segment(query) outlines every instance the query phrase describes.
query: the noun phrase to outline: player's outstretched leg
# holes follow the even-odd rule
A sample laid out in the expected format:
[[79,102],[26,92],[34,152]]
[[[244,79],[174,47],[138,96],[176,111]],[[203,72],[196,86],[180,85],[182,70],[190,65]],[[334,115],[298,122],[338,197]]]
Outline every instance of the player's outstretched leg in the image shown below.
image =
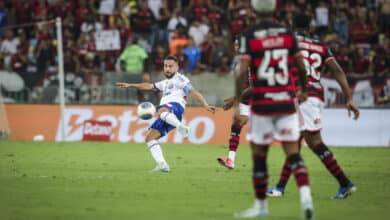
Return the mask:
[[187,138],[189,133],[189,127],[185,126],[176,116],[175,114],[167,111],[160,113],[160,119],[173,126],[177,128],[180,134],[185,138]]
[[242,128],[240,125],[232,124],[231,129],[231,131],[229,141],[229,150],[228,157],[218,157],[217,160],[222,166],[224,166],[229,169],[234,169],[234,166],[236,154],[237,149],[239,145],[241,129]]
[[[262,156],[253,154],[253,185],[256,197],[253,206],[243,211],[235,213],[234,216],[238,218],[245,218],[262,217],[266,217],[269,215],[268,208],[268,204],[266,198],[266,193],[268,177],[268,174],[266,162],[266,156]],[[269,146],[261,146],[267,148]]]
[[347,197],[354,192],[357,188],[344,173],[331,150],[323,143],[320,132],[310,132],[312,133],[304,132],[305,139],[308,144],[310,148],[320,159],[328,171],[339,183],[340,187],[337,193],[333,198],[336,199],[342,199]]
[[345,174],[338,163],[333,154],[330,150],[325,144],[321,142],[321,143],[315,146],[312,150],[320,159],[328,171],[330,173],[335,177],[338,182],[340,186],[340,187],[337,193],[333,198],[336,199],[342,199],[347,197],[355,191],[356,191],[357,187],[353,184]]

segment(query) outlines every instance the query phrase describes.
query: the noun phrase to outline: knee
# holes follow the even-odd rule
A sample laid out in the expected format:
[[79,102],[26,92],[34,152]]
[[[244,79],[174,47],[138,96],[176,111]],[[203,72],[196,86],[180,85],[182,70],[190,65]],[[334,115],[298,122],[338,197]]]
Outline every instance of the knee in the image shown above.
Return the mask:
[[266,157],[268,152],[268,146],[264,145],[257,145],[252,143],[251,146],[252,147],[252,151],[253,155],[262,157]]

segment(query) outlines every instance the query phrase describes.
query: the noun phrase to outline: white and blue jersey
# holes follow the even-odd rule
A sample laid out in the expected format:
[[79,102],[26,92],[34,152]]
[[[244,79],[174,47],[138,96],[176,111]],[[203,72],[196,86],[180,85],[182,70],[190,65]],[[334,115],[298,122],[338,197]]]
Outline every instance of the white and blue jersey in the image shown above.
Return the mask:
[[[169,112],[173,113],[181,121],[183,116],[186,103],[186,97],[192,88],[190,80],[185,76],[177,72],[172,78],[160,81],[153,84],[155,89],[162,92],[162,97],[160,101],[160,105],[157,108],[157,110],[163,107],[169,108]],[[165,136],[168,132],[174,128],[174,127],[159,118],[150,126],[160,132],[161,136]]]
[[178,103],[184,108],[185,108],[186,102],[186,97],[189,92],[192,88],[192,86],[189,79],[185,76],[179,73],[176,73],[172,78],[163,80],[155,83],[153,84],[156,90],[162,91],[162,97],[160,101],[160,105],[162,105],[173,102]]

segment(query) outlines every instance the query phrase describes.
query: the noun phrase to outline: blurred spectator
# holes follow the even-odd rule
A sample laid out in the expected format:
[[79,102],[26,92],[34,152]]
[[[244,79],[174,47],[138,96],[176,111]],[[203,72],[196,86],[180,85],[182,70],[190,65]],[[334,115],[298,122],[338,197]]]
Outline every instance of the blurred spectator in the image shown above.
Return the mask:
[[200,21],[203,16],[207,16],[208,11],[210,6],[210,4],[209,0],[191,0],[191,1],[188,8],[185,10],[187,13],[191,21],[197,20]]
[[184,50],[184,46],[180,45],[176,45],[178,46],[176,47],[174,55],[177,57],[179,66],[179,71],[181,72],[185,71],[185,67],[187,66],[188,61],[185,54]]
[[379,15],[378,16],[378,24],[380,31],[380,32],[384,33],[387,37],[390,37],[390,2],[388,1],[384,1]]
[[333,24],[333,29],[339,34],[342,45],[347,45],[348,43],[349,37],[348,22],[348,18],[345,11],[343,10],[338,10],[336,13]]
[[[137,93],[138,103],[145,102],[150,102],[157,106],[161,97],[161,94],[156,90],[137,90]],[[142,82],[147,83],[151,83],[151,77],[149,73],[144,73],[142,76]]]
[[204,65],[200,63],[201,59],[201,52],[200,48],[196,45],[194,39],[190,37],[188,40],[188,44],[184,49],[184,53],[188,62],[185,68],[185,70],[191,73],[197,73],[201,70],[202,70],[206,69]]
[[[34,2],[29,0],[14,0],[13,3],[14,12],[16,20],[16,24],[18,24],[27,23],[32,21],[32,10]],[[1,6],[2,4],[4,5],[3,1],[0,2],[0,8],[4,7],[5,6]],[[3,20],[4,19],[0,19],[2,22]],[[1,11],[0,13],[1,15]]]
[[206,34],[209,32],[210,28],[205,22],[201,21],[195,20],[191,25],[188,31],[188,33],[189,37],[193,38],[195,45],[198,46],[202,43],[205,39]]
[[61,17],[63,20],[69,12],[73,12],[75,10],[75,6],[76,6],[74,1],[62,0],[55,0],[57,1],[53,1],[49,6],[49,17],[50,19],[54,19],[57,17]]
[[341,46],[343,47],[337,46],[339,47],[334,48],[334,51],[335,57],[337,61],[341,67],[346,73],[347,75],[352,72],[352,61],[350,57],[351,56],[348,51],[348,48]]
[[329,22],[329,10],[328,6],[324,1],[320,1],[318,7],[315,8],[315,18],[317,30],[317,33],[321,34],[325,32],[327,30]]
[[359,80],[368,79],[369,75],[368,70],[370,63],[369,59],[364,53],[364,48],[360,47],[357,47],[354,52],[352,60],[353,72],[348,74],[347,73],[347,78],[351,86],[355,85],[355,83]]
[[157,20],[159,19],[161,14],[160,13],[161,11],[160,10],[163,6],[163,0],[147,0],[148,6],[149,8],[152,12],[154,16]]
[[168,53],[165,47],[161,44],[157,44],[154,48],[154,50],[151,56],[151,63],[152,67],[151,70],[152,72],[157,73],[161,72],[163,69],[164,62],[164,58],[168,55]]
[[230,57],[227,55],[223,55],[220,60],[219,65],[215,67],[214,72],[215,72],[220,75],[224,75],[229,73],[230,71]]
[[134,37],[129,37],[127,42],[127,46],[124,50],[120,55],[117,61],[116,68],[117,72],[122,72],[121,63],[125,64],[124,65],[124,69],[127,74],[142,74],[145,69],[146,63],[148,56],[146,52],[143,48],[139,46]]
[[366,12],[367,12],[365,8],[357,8],[357,17],[353,20],[351,25],[349,31],[350,40],[352,44],[358,44],[361,46],[368,47],[368,44],[373,31],[374,31],[374,27],[373,24],[368,23],[367,20]]
[[370,69],[372,73],[372,82],[373,86],[383,86],[386,79],[388,77],[390,77],[390,75],[388,76],[390,64],[389,55],[386,54],[386,50],[382,47],[378,47],[375,51],[375,54],[370,64]]
[[216,47],[216,43],[214,39],[214,36],[212,32],[208,32],[210,33],[207,33],[206,38],[200,46],[202,53],[202,57],[201,59],[202,63],[206,64],[206,65],[210,66],[213,64],[214,56],[213,58],[214,51]]
[[14,34],[13,30],[9,29],[7,29],[5,33],[5,39],[1,42],[0,51],[0,58],[4,59],[3,60],[3,66],[5,69],[9,69],[12,56],[16,54],[17,52],[17,48],[19,44],[20,43],[18,38],[14,36]]
[[187,19],[183,15],[180,9],[175,9],[172,16],[171,17],[168,22],[168,26],[167,27],[168,31],[172,32],[177,31],[175,30],[179,27],[183,27],[186,28],[188,24],[187,21]]
[[36,58],[36,63],[37,79],[38,81],[44,78],[48,67],[51,56],[52,56],[51,51],[51,45],[49,40],[47,39],[43,39],[38,41],[37,46],[35,49],[34,54]]
[[233,39],[236,39],[239,35],[239,34],[243,32],[247,26],[246,21],[241,18],[238,10],[234,12],[233,13],[232,15],[233,17],[229,22],[230,31]]
[[[101,15],[107,15],[105,16],[113,15],[113,14],[115,7],[115,0],[100,0],[100,4],[99,6],[98,13]],[[92,2],[94,1],[89,1]]]
[[146,40],[149,45],[153,45],[154,41],[152,33],[153,27],[156,21],[156,19],[153,14],[153,13],[150,9],[147,1],[139,1],[138,4],[138,10],[136,14],[132,14],[131,17],[131,25],[134,36],[140,39],[141,38],[145,40]]
[[390,78],[386,80],[386,83],[380,91],[380,92],[376,100],[376,103],[381,106],[390,107]]
[[33,17],[35,21],[43,21],[47,20],[48,16],[48,12],[49,10],[48,6],[46,2],[46,0],[37,0],[34,7],[33,8],[34,17]]
[[2,37],[4,32],[4,28],[7,26],[7,22],[8,10],[5,6],[3,1],[0,1],[0,37]]
[[99,64],[100,62],[98,58],[95,54],[91,52],[87,52],[81,61],[81,65],[80,72],[86,83],[89,87],[90,91],[91,102],[94,103],[99,102],[101,98],[102,92],[102,74],[99,69]]
[[185,33],[185,29],[182,27],[178,27],[177,31],[172,34],[172,38],[169,44],[170,54],[170,55],[174,55],[177,54],[177,50],[178,46],[182,47],[183,49],[188,43],[188,38],[186,34]]
[[162,42],[167,43],[169,39],[169,32],[167,28],[168,24],[169,21],[171,17],[171,13],[168,6],[168,0],[163,0],[162,5],[159,10],[159,17],[157,18],[157,22],[156,33],[153,35],[157,36],[155,37],[156,42]]
[[88,6],[87,4],[87,0],[78,0],[77,3],[78,3],[75,10],[75,26],[79,28],[83,22],[87,20],[87,16],[92,13],[92,12]]
[[88,15],[87,15],[86,19],[81,25],[81,29],[80,27],[81,32],[86,33],[94,32],[96,31],[103,30],[103,24],[101,22],[97,21],[94,15],[90,14]]

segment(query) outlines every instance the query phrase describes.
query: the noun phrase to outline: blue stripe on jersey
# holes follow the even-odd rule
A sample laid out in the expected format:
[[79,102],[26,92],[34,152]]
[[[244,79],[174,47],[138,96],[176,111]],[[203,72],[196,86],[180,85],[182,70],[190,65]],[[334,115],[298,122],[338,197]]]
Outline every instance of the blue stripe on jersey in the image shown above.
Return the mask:
[[188,83],[183,89],[186,94],[188,94],[193,87],[191,83]]

